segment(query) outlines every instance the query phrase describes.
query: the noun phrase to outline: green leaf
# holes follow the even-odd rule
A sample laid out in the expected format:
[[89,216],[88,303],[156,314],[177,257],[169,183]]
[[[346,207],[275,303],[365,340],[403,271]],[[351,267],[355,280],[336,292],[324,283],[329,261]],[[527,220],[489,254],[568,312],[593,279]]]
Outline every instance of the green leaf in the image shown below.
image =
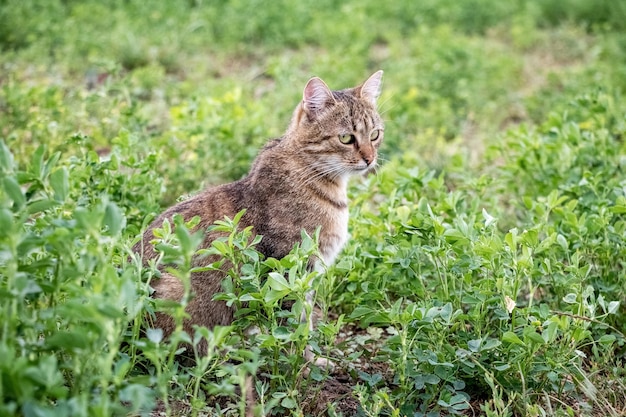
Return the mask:
[[287,281],[282,274],[275,272],[271,272],[268,276],[268,283],[270,287],[274,290],[279,291],[287,291],[291,290],[291,287]]
[[502,371],[510,369],[511,365],[507,363],[493,366],[495,367],[493,368],[499,371]]
[[485,221],[485,227],[488,228],[493,225],[497,222],[497,219],[489,214],[486,210],[486,209],[483,208],[482,210],[482,214]]
[[482,340],[480,339],[476,339],[468,341],[468,346],[469,350],[473,352],[477,352],[480,351],[480,347]]
[[224,241],[220,240],[213,240],[212,245],[220,254],[224,256],[230,253],[228,246]]
[[46,338],[46,345],[54,349],[66,349],[70,350],[79,349],[86,349],[89,345],[89,341],[81,331],[75,332],[59,331]]
[[124,215],[120,209],[115,203],[109,202],[106,206],[104,215],[103,224],[107,227],[109,235],[113,236],[117,236],[126,225],[126,219]]
[[14,289],[12,290],[15,294],[19,294],[22,298],[30,294],[36,294],[41,292],[42,290],[38,284],[35,279],[31,278],[28,274],[18,273],[14,278]]
[[607,313],[610,314],[616,314],[619,308],[620,302],[618,301],[611,301],[608,306]]
[[146,330],[146,337],[152,342],[156,344],[160,343],[163,339],[163,330],[159,328],[149,328],[147,329]]
[[528,329],[529,330],[524,332],[524,339],[525,341],[529,341],[533,343],[541,345],[545,343],[545,341],[541,335],[541,334],[537,333],[533,327],[529,327]]
[[55,152],[52,156],[48,158],[44,165],[42,169],[42,177],[45,177],[44,178],[48,176],[52,169],[57,163],[60,158],[61,154],[60,152]]
[[190,231],[180,222],[176,221],[175,234],[179,241],[181,249],[181,251],[185,254],[189,253],[195,249]]
[[69,177],[68,172],[66,167],[61,167],[53,172],[50,176],[50,184],[54,192],[54,197],[56,201],[62,202],[66,199],[69,192]]
[[213,343],[217,346],[221,345],[232,333],[233,331],[233,326],[216,326],[211,330],[213,334]]
[[237,225],[246,212],[246,209],[244,209],[240,211],[234,216],[232,223],[233,221],[233,225]]
[[297,404],[295,400],[289,397],[285,397],[281,402],[281,406],[282,406],[288,409],[292,409],[296,408]]
[[506,331],[502,336],[502,341],[510,344],[514,344],[518,345],[525,346],[524,342],[514,333],[510,331]]
[[35,151],[32,155],[31,162],[30,171],[35,177],[43,180],[42,176],[43,170],[43,158],[45,150],[45,145],[40,145]]
[[383,380],[383,376],[379,373],[375,373],[371,375],[365,372],[359,371],[358,374],[360,379],[361,379],[367,383],[370,387],[374,387],[380,382]]
[[27,207],[27,212],[30,214],[42,213],[60,204],[59,202],[49,199],[39,199],[37,200],[32,200],[28,202]]
[[568,293],[567,295],[563,297],[563,301],[566,303],[571,304],[577,304],[578,302],[578,298],[577,294],[573,293]]
[[465,235],[459,230],[458,229],[450,228],[452,229],[447,229],[443,234],[447,241],[453,245],[458,244],[460,245],[467,244],[469,241]]
[[369,307],[365,306],[356,306],[350,315],[349,318],[353,319],[357,319],[377,312],[377,311]]
[[567,251],[569,246],[567,241],[565,237],[563,235],[559,234],[558,234],[556,238],[557,243],[561,246],[564,251]]
[[258,293],[250,294],[252,293],[244,293],[239,297],[239,301],[244,302],[259,301],[262,299]]
[[467,394],[462,393],[458,393],[454,395],[453,395],[448,402],[455,410],[463,410],[469,408],[469,399],[467,395]]
[[619,196],[616,200],[615,205],[609,208],[609,209],[612,213],[619,214],[625,214],[626,212],[626,197],[622,196]]
[[272,334],[276,339],[283,340],[289,340],[291,336],[291,333],[290,333],[288,328],[284,326],[278,326],[272,330]]
[[441,307],[440,316],[444,319],[446,323],[449,323],[452,317],[453,313],[453,308],[451,303],[446,303],[445,305]]
[[411,213],[411,209],[408,206],[404,205],[396,208],[396,212],[399,218],[402,223],[406,223]]
[[22,190],[20,186],[17,182],[14,177],[10,176],[6,176],[3,180],[3,187],[5,191],[9,197],[15,204],[17,209],[21,208],[25,203],[25,197]]
[[4,142],[5,141],[0,141],[0,172],[10,172],[14,170],[14,160],[13,156],[11,152]]
[[503,343],[499,340],[494,338],[488,338],[484,343],[481,348],[481,351],[485,351],[490,350],[497,347],[501,345]]
[[272,305],[279,300],[286,296],[289,292],[288,290],[280,291],[272,290],[270,290],[265,294],[264,299],[265,303]]
[[432,385],[434,385],[438,384],[441,380],[441,378],[434,374],[427,374],[422,376],[425,383]]
[[[154,397],[154,390],[146,384],[138,384],[129,384],[119,391],[119,399],[127,404],[132,405],[133,409],[137,411],[151,408],[155,402]],[[140,413],[129,413],[135,415]]]
[[0,237],[10,236],[13,230],[14,225],[14,221],[12,213],[8,210],[4,208],[0,208]]
[[43,387],[50,388],[63,383],[63,377],[59,369],[57,356],[52,355],[42,356],[39,360],[38,367],[29,367],[25,370],[24,374],[32,380],[35,381]]
[[505,236],[504,240],[507,245],[511,251],[511,252],[515,253],[517,250],[518,232],[517,228],[512,228]]
[[607,334],[602,336],[598,340],[599,343],[606,346],[607,347],[613,344],[617,339],[615,335],[611,334]]
[[256,250],[252,249],[246,249],[242,251],[243,255],[244,255],[248,258],[253,262],[255,262],[255,263],[259,261],[259,254]]
[[258,338],[257,339],[260,343],[259,347],[264,348],[270,348],[279,345],[276,338],[274,336],[270,335],[261,334],[256,336]]
[[90,211],[84,207],[79,207],[74,211],[74,215],[77,222],[83,229],[92,233],[99,232],[102,224],[103,213],[99,210]]
[[543,340],[547,343],[551,343],[556,339],[558,328],[558,322],[554,321],[550,321],[548,325],[544,327],[544,329],[542,333]]

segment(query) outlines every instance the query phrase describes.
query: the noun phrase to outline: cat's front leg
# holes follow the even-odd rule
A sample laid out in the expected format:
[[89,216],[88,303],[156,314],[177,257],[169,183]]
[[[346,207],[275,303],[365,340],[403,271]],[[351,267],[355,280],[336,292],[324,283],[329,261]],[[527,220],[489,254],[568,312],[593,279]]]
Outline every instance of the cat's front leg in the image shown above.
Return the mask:
[[[306,305],[301,314],[301,322],[308,322],[309,328],[309,332],[312,332],[314,328],[314,307],[315,291],[311,290],[306,293],[305,301]],[[309,343],[307,345],[304,352],[304,357],[308,363],[312,363],[321,368],[323,368],[329,371],[333,371],[336,365],[329,359],[320,357],[316,358]],[[307,318],[306,310],[310,311],[310,312]]]

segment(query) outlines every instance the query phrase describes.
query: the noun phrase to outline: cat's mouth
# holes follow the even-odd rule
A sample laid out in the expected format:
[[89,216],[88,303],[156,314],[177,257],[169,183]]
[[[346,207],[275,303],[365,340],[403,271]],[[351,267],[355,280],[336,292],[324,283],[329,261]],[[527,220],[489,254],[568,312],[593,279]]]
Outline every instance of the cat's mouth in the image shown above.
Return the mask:
[[369,164],[363,163],[364,164],[359,164],[353,167],[353,171],[357,174],[367,174],[372,171],[376,170],[376,161],[373,161],[373,162]]

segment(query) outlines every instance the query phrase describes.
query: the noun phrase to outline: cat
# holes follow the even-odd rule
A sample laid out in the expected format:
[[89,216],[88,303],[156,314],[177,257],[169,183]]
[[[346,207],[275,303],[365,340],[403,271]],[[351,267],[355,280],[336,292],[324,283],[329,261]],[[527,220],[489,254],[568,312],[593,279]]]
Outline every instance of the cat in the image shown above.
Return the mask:
[[[235,182],[209,188],[195,196],[166,210],[149,226],[133,249],[143,257],[144,262],[157,256],[155,249],[149,243],[153,238],[153,230],[175,214],[180,214],[187,221],[196,216],[202,218],[197,229],[202,231],[225,216],[232,218],[241,210],[247,209],[240,221],[240,228],[252,226],[255,234],[263,236],[256,249],[266,257],[283,258],[299,240],[303,229],[311,235],[320,226],[319,251],[324,265],[331,265],[348,239],[347,181],[350,175],[368,173],[377,165],[377,149],[383,141],[384,127],[382,119],[376,109],[376,102],[380,94],[383,71],[378,71],[357,87],[332,92],[320,78],[311,78],[304,88],[302,101],[297,106],[285,134],[281,138],[270,141],[257,156],[247,176]],[[192,325],[197,324],[211,328],[217,325],[230,325],[233,320],[233,310],[223,302],[212,300],[214,294],[220,291],[223,275],[218,270],[192,273],[191,285],[194,296],[187,306],[188,319],[184,322],[184,330],[193,335]],[[151,282],[155,298],[181,300],[184,292],[183,284],[171,274],[162,271],[161,278]],[[157,313],[155,327],[161,328],[167,337],[174,329],[174,320],[166,314]],[[217,236],[213,231],[205,235],[202,245],[206,249]],[[194,261],[194,265],[207,264],[216,260],[211,257]]]

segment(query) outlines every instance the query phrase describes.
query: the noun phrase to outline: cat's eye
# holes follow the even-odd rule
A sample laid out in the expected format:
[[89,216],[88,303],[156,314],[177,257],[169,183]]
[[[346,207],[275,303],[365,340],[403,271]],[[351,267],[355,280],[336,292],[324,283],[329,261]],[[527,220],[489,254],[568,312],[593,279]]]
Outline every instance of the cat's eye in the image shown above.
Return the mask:
[[374,129],[370,134],[370,139],[371,141],[375,141],[379,139],[381,130],[379,129]]
[[356,142],[356,138],[354,135],[350,134],[346,134],[344,135],[340,135],[338,136],[339,140],[342,144],[348,145],[352,144]]

